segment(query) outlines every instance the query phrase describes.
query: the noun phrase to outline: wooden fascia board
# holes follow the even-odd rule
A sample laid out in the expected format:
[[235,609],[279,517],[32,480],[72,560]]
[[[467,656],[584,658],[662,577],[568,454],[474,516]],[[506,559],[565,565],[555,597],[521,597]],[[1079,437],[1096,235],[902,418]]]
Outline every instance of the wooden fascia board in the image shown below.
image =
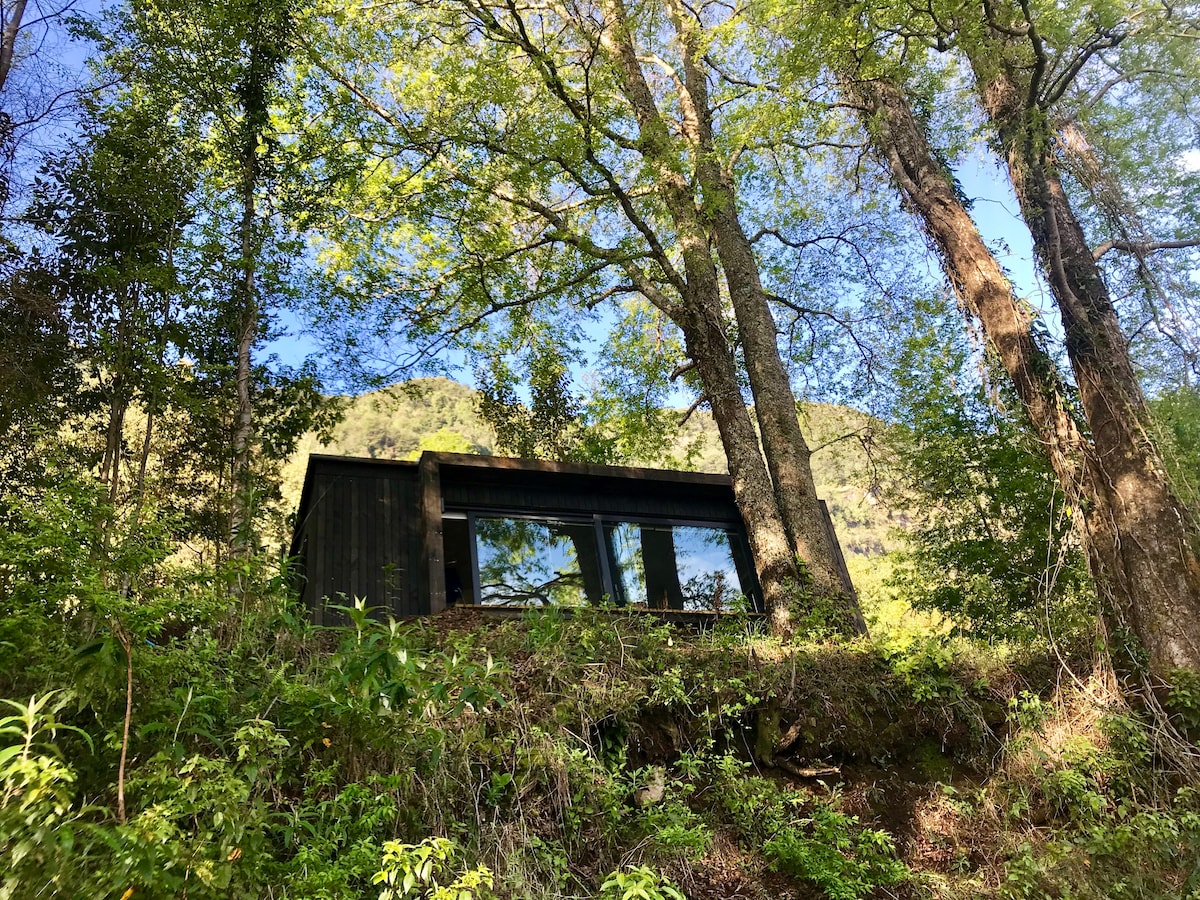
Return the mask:
[[724,475],[649,468],[535,460],[468,454],[425,451],[421,458],[435,459],[441,467],[456,467],[508,471],[570,475],[609,479],[639,480],[700,486],[725,487],[731,484],[729,477]]

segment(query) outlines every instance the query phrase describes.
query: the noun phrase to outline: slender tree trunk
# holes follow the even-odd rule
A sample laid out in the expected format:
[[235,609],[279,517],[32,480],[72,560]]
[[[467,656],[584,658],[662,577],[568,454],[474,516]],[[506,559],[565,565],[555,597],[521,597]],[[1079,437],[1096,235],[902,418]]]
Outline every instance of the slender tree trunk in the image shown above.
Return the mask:
[[[16,0],[8,8],[4,17],[0,34],[0,91],[4,90],[12,64],[16,42],[21,26],[23,17],[28,0]],[[7,114],[7,103],[4,110]]]
[[123,824],[126,820],[125,781],[133,703],[132,694],[133,687],[132,638],[120,624],[115,624],[112,629],[126,656],[126,704],[123,722],[123,727],[118,770],[117,791],[118,810],[117,815],[118,822]]
[[236,377],[236,418],[232,444],[230,539],[230,551],[233,558],[249,556],[251,548],[252,495],[251,456],[254,433],[254,411],[252,393],[252,366],[251,353],[258,335],[258,307],[256,289],[258,253],[256,196],[261,176],[259,155],[260,125],[266,116],[265,78],[260,70],[259,49],[252,45],[249,50],[251,59],[245,85],[241,86],[244,119],[241,138],[241,218],[239,230],[241,273],[234,290],[237,328]]
[[860,107],[878,152],[909,205],[920,218],[937,248],[964,310],[980,322],[989,345],[1008,374],[1044,452],[1068,498],[1075,504],[1095,502],[1085,481],[1087,444],[1068,408],[1065,389],[1054,362],[1033,336],[1031,313],[1018,302],[1006,274],[984,242],[953,186],[950,174],[936,158],[900,87],[887,80],[856,81],[847,75],[841,81],[854,106]]
[[[668,124],[644,71],[623,0],[599,0],[604,22],[596,23],[590,16],[574,20],[613,65],[620,91],[637,126],[637,138],[628,148],[640,153],[656,193],[670,219],[673,233],[662,242],[631,196],[625,192],[594,149],[591,113],[561,81],[554,65],[523,23],[517,6],[508,8],[515,25],[505,25],[489,13],[478,14],[479,25],[501,40],[520,47],[537,61],[546,85],[583,128],[584,151],[590,164],[603,174],[629,223],[643,235],[668,289],[631,261],[623,263],[634,286],[679,326],[701,378],[721,436],[740,511],[745,519],[774,632],[790,633],[790,611],[797,589],[806,585],[781,508],[781,493],[775,489],[741,392],[735,356],[727,336],[720,281],[714,257],[713,227],[703,208],[709,198],[698,193],[694,179],[684,163],[689,155],[704,153],[694,139],[679,140],[674,114]],[[564,236],[573,232],[562,217],[549,208],[539,210]],[[589,253],[593,249],[587,236],[575,235],[569,241]],[[797,432],[796,409],[788,387],[789,413]],[[681,101],[690,97],[687,90],[679,90]],[[563,10],[562,15],[571,20],[575,13]]]
[[[600,41],[622,74],[623,92],[638,120],[640,152],[657,170],[659,191],[676,227],[689,283],[694,289],[690,314],[711,324],[721,321],[720,287],[712,257],[714,236],[724,265],[728,254],[737,270],[729,287],[738,291],[734,303],[767,462],[764,468],[756,437],[753,443],[757,466],[766,476],[767,495],[741,508],[749,526],[753,519],[779,520],[792,562],[793,585],[850,612],[843,624],[850,629],[865,629],[855,603],[844,592],[812,481],[808,450],[800,431],[794,395],[778,352],[774,322],[758,279],[757,264],[744,233],[739,245],[733,235],[740,232],[731,193],[717,204],[719,225],[705,209],[725,184],[714,161],[710,111],[691,24],[692,13],[676,3],[670,9],[687,57],[683,84],[677,86],[684,137],[696,159],[702,191],[698,198],[695,185],[673,163],[675,140],[660,113],[641,66],[620,0],[606,0],[604,7],[609,21]],[[714,373],[693,353],[720,428],[722,415],[731,433],[721,435],[729,460],[732,477],[750,492],[765,486],[751,476],[744,435],[736,432],[732,409],[720,414],[713,390],[731,394],[727,386],[708,384]],[[778,605],[768,600],[775,632],[790,632],[789,606],[781,593]],[[763,536],[760,564],[765,582],[776,568],[774,539]],[[696,322],[684,332],[689,343],[711,347],[714,341],[701,339],[713,326]]]
[[599,40],[622,76],[622,90],[638,122],[640,152],[655,171],[659,194],[672,218],[684,266],[687,289],[679,307],[667,310],[684,332],[690,356],[696,364],[720,432],[739,508],[746,522],[774,633],[789,634],[792,592],[805,585],[804,574],[791,544],[785,519],[738,385],[736,363],[723,328],[719,279],[713,257],[711,226],[703,220],[693,183],[674,163],[676,140],[661,115],[641,67],[621,0],[605,0],[606,25]]
[[3,19],[0,23],[0,211],[7,205],[10,191],[10,176],[9,169],[10,155],[13,151],[14,128],[10,104],[3,95],[12,66],[16,42],[19,35],[28,0],[16,0],[10,4],[3,4],[0,8],[3,12]]
[[674,319],[684,333],[688,353],[697,366],[722,441],[738,507],[744,519],[757,566],[773,633],[784,637],[792,632],[791,611],[797,589],[803,585],[803,572],[788,536],[786,525],[761,448],[741,392],[735,356],[727,338],[721,308],[718,276],[706,236],[695,219],[680,215],[681,237],[688,290],[683,303],[672,311]]
[[777,500],[795,553],[803,565],[804,586],[819,600],[833,605],[837,622],[849,631],[867,631],[854,595],[845,586],[812,474],[811,454],[799,424],[796,399],[778,349],[776,324],[762,286],[754,253],[734,210],[732,186],[727,184],[715,206],[715,227],[718,251],[735,315],[754,402],[754,410]]
[[243,270],[237,292],[239,297],[236,363],[236,423],[232,443],[233,460],[231,478],[230,550],[233,557],[248,555],[250,545],[250,520],[252,513],[252,488],[250,462],[254,423],[254,412],[251,391],[251,351],[257,335],[257,306],[255,294],[256,259],[255,232],[255,193],[257,178],[256,148],[247,147],[243,178],[243,206],[240,237]]
[[119,308],[116,332],[116,351],[113,367],[112,381],[108,392],[110,397],[108,421],[105,432],[105,444],[101,466],[101,482],[108,484],[108,499],[110,504],[115,504],[119,493],[120,471],[125,421],[130,403],[129,374],[131,368],[128,333],[129,327],[127,322],[131,309],[136,309],[138,304],[135,298],[128,308]]
[[136,496],[133,519],[135,524],[140,522],[142,509],[144,508],[146,480],[149,458],[151,454],[155,416],[154,409],[151,407],[147,409],[145,427],[139,459],[135,491]]
[[108,422],[105,431],[105,446],[102,458],[101,471],[101,481],[108,485],[108,499],[110,503],[116,503],[119,489],[121,454],[125,419],[129,403],[124,396],[124,378],[119,374],[114,380],[113,389],[114,395],[109,406]]
[[1009,377],[1040,446],[1071,506],[1081,517],[1079,534],[1091,574],[1103,593],[1112,593],[1109,568],[1104,559],[1105,545],[1095,534],[1105,516],[1106,497],[1100,489],[1101,475],[1095,450],[1069,409],[1066,389],[1055,363],[1033,335],[1031,312],[1020,304],[1004,271],[982,238],[955,189],[950,175],[931,149],[924,128],[914,116],[901,88],[885,78],[861,81],[844,74],[841,85],[854,106],[860,108],[878,152],[909,205],[935,243],[964,311],[981,324],[989,346]]

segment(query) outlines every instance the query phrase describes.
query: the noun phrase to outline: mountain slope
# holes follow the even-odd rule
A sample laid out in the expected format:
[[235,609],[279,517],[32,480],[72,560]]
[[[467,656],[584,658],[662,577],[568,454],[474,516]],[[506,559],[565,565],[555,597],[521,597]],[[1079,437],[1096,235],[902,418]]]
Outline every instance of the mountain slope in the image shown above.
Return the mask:
[[[425,449],[488,454],[499,453],[494,433],[478,414],[475,390],[450,380],[440,378],[419,380],[351,398],[345,417],[326,442],[314,434],[306,435],[284,470],[284,501],[295,509],[309,453],[320,453],[388,459],[412,459]],[[805,404],[801,421],[813,454],[813,470],[818,492],[828,503],[845,554],[853,570],[855,557],[877,557],[892,547],[887,534],[904,520],[878,502],[873,489],[878,479],[878,466],[872,455],[872,441],[880,423],[863,412],[830,404]],[[725,473],[726,463],[715,424],[708,412],[695,412],[679,429],[667,463],[660,459],[629,459],[626,464]]]

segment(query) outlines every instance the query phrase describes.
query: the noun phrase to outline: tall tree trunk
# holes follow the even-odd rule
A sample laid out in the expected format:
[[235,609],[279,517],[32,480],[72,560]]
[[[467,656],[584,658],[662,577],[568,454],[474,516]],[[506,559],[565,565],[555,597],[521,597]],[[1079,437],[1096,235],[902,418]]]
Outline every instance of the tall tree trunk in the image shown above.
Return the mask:
[[119,308],[116,332],[116,351],[112,365],[113,374],[108,393],[110,398],[108,420],[105,432],[105,444],[101,467],[101,481],[108,485],[108,503],[115,505],[119,496],[120,469],[124,438],[124,427],[130,403],[129,375],[131,369],[128,319],[139,304],[136,293],[127,308]]
[[791,631],[790,609],[800,574],[752,423],[740,390],[734,357],[718,318],[688,305],[677,314],[676,321],[683,330],[688,353],[696,365],[716,423],[725,454],[737,504],[747,527],[747,533],[756,564],[773,633],[786,635]]
[[[1029,86],[1005,54],[1004,41],[996,40],[986,61],[977,52],[971,56],[985,109],[997,133],[1017,199],[1061,315],[1067,350],[1093,441],[1101,479],[1097,487],[1105,501],[1102,514],[1093,515],[1093,537],[1103,548],[1099,555],[1108,572],[1103,584],[1112,588],[1106,600],[1118,647],[1131,635],[1142,645],[1152,673],[1165,679],[1175,667],[1200,671],[1200,536],[1195,516],[1173,493],[1159,452],[1150,437],[1150,416],[1110,294],[1057,173],[1046,110],[1029,101]],[[1128,662],[1140,663],[1135,647]]]
[[240,194],[242,212],[239,230],[241,273],[234,290],[234,308],[237,333],[236,370],[236,421],[232,444],[230,550],[234,557],[247,557],[252,550],[253,484],[251,466],[255,421],[252,391],[252,351],[259,335],[259,310],[256,280],[261,243],[256,200],[265,175],[259,149],[270,127],[269,88],[282,63],[278,42],[290,25],[285,14],[278,20],[281,10],[265,5],[252,4],[250,12],[253,17],[247,40],[245,73],[236,88],[242,116],[236,137],[241,169]]
[[[507,8],[514,24],[504,24],[489,12],[474,11],[480,25],[501,40],[522,48],[538,65],[547,88],[562,101],[564,109],[581,124],[584,155],[603,177],[630,223],[644,237],[664,282],[656,281],[631,260],[622,263],[633,285],[680,327],[718,425],[740,511],[745,518],[774,632],[790,633],[790,609],[806,579],[789,533],[781,501],[790,492],[776,491],[741,393],[736,360],[727,336],[720,281],[714,257],[714,228],[704,209],[708,198],[698,191],[684,160],[703,153],[695,140],[680,141],[674,119],[668,124],[643,68],[624,0],[600,0],[603,23],[563,10],[561,15],[575,22],[614,67],[617,84],[637,125],[637,138],[625,148],[640,154],[655,192],[671,223],[673,234],[661,241],[631,196],[591,145],[595,135],[591,112],[565,84],[540,42],[533,40],[517,6]],[[589,254],[595,250],[590,239],[573,231],[556,211],[538,206],[537,211],[553,224],[558,234]],[[789,415],[798,434],[799,428],[789,384],[787,392]],[[778,353],[772,323],[771,344],[777,363]],[[687,90],[679,90],[681,101],[689,98]],[[823,528],[822,517],[813,520]]]
[[683,53],[683,82],[680,92],[684,135],[693,146],[704,209],[709,220],[737,324],[759,428],[776,499],[793,551],[802,563],[802,587],[812,594],[817,604],[831,606],[835,622],[849,632],[867,630],[851,586],[844,582],[812,474],[811,454],[799,424],[797,405],[791,382],[779,352],[777,327],[761,282],[757,259],[738,216],[736,192],[731,175],[720,166],[714,143],[706,70],[702,65],[702,50],[693,13],[677,0],[668,4]]
[[[607,26],[600,39],[623,76],[623,91],[639,124],[639,143],[642,154],[657,170],[660,192],[677,228],[690,284],[697,287],[693,298],[703,305],[693,309],[710,322],[720,321],[720,289],[712,259],[713,236],[730,286],[765,452],[772,517],[780,520],[798,578],[794,586],[811,594],[814,602],[834,605],[846,630],[866,630],[854,598],[846,595],[812,480],[809,453],[799,426],[794,395],[778,350],[776,328],[758,277],[757,262],[737,219],[733,193],[715,161],[704,71],[700,70],[692,13],[677,3],[671,5],[672,20],[685,52],[684,82],[677,85],[684,139],[695,159],[701,194],[698,198],[695,185],[673,164],[675,140],[663,120],[643,72],[620,0],[606,0]],[[772,606],[772,626],[777,632],[788,633],[791,624],[785,607]],[[767,507],[743,508],[746,519],[763,517]],[[734,459],[730,458],[731,473],[737,482]],[[701,368],[706,390],[711,389]],[[755,442],[755,456],[763,460]],[[761,560],[759,566],[775,565]]]
[[243,557],[249,554],[252,507],[251,449],[253,440],[254,412],[251,391],[251,352],[257,336],[258,317],[255,291],[257,254],[255,235],[256,215],[255,197],[258,179],[257,131],[243,144],[242,209],[239,240],[242,270],[235,292],[237,298],[236,403],[236,422],[232,442],[230,549],[232,557]]
[[[672,217],[684,266],[686,287],[680,308],[668,311],[684,332],[691,357],[696,363],[720,431],[741,513],[745,519],[761,577],[774,633],[790,634],[791,593],[808,584],[803,566],[812,562],[796,555],[778,490],[774,486],[743,401],[736,376],[736,364],[724,332],[719,279],[713,257],[712,228],[700,209],[703,205],[690,178],[675,165],[677,145],[658,108],[636,52],[622,0],[605,0],[606,25],[599,40],[622,76],[622,90],[639,125],[639,151],[655,171],[659,194]],[[684,110],[685,131],[696,132],[695,108],[686,89],[680,96],[690,106]],[[692,153],[703,153],[692,137]],[[771,341],[778,362],[773,325]],[[795,420],[795,403],[791,401],[791,416]]]
[[[16,0],[11,5],[6,4],[5,14],[0,25],[0,93],[4,90],[13,60],[16,41],[19,34],[25,9],[27,5],[27,0]],[[3,111],[7,116],[7,103]]]
[[951,175],[933,153],[924,128],[915,117],[901,87],[886,78],[861,80],[844,73],[840,83],[851,104],[860,110],[879,155],[908,204],[938,248],[943,265],[965,312],[980,322],[988,344],[1009,377],[1043,452],[1070,504],[1085,517],[1080,535],[1093,577],[1099,583],[1110,577],[1100,554],[1104,545],[1094,540],[1092,519],[1102,512],[1106,499],[1098,488],[1099,471],[1094,449],[1069,410],[1067,393],[1055,363],[1033,334],[1031,313],[1018,302],[1008,278],[982,238],[955,189]]
[[[1033,143],[1014,126],[1000,129],[1018,198],[1062,312],[1067,346],[1088,427],[1086,436],[1069,414],[1065,392],[1053,362],[1032,336],[1029,316],[1016,301],[1007,278],[981,238],[898,88],[887,81],[853,82],[842,83],[872,121],[876,143],[899,186],[937,244],[949,274],[969,312],[976,316],[1012,382],[1067,498],[1081,510],[1081,540],[1114,639],[1122,644],[1131,633],[1146,651],[1152,673],[1166,677],[1174,667],[1197,668],[1200,661],[1200,568],[1196,562],[1193,525],[1188,512],[1172,495],[1159,458],[1145,431],[1146,409],[1110,299],[1077,222],[1048,163],[1048,144],[1032,155]],[[1024,121],[1014,85],[990,83],[984,93],[993,123]],[[1120,644],[1116,648],[1124,664],[1132,661]]]
[[795,555],[802,563],[802,587],[812,594],[815,604],[828,606],[834,622],[848,632],[865,633],[866,627],[853,594],[844,583],[812,474],[811,453],[800,428],[795,397],[778,349],[776,325],[760,282],[754,254],[734,214],[727,210],[718,210],[717,236],[717,244],[737,323],[757,420],[776,499]]
[[981,323],[988,342],[1010,378],[1046,455],[1067,496],[1076,503],[1093,499],[1080,493],[1087,451],[1084,437],[1067,409],[1066,393],[1053,360],[1032,335],[1032,315],[1018,303],[1008,278],[982,238],[956,192],[949,173],[936,158],[900,87],[885,79],[857,81],[848,76],[842,79],[843,89],[863,115],[878,152],[912,210],[920,217],[927,233],[936,243],[948,276],[965,311]]

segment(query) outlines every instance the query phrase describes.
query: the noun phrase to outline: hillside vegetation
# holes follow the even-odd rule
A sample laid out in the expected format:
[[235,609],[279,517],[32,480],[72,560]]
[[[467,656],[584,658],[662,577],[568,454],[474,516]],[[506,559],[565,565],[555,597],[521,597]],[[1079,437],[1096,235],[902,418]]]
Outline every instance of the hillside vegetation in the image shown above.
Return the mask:
[[[295,0],[14,0],[0,13],[0,900],[1200,900],[1200,170],[1196,153],[1200,3],[1016,2],[513,3],[466,0],[312,3]],[[759,613],[729,595],[748,562],[717,529],[596,522],[469,516],[446,530],[457,575],[545,568],[539,596],[592,595],[587,604],[500,609],[481,602],[399,621],[380,606],[421,558],[394,546],[374,597],[330,596],[326,627],[300,601],[289,538],[310,453],[413,460],[425,449],[724,472],[728,454],[762,600]],[[363,532],[361,491],[328,491],[348,514],[307,535],[310,562],[337,528],[359,570],[394,528]],[[710,587],[714,611],[667,623],[662,611],[604,602],[636,582],[648,605]],[[333,391],[469,370],[480,393],[442,378],[412,381],[354,398]],[[821,510],[827,500],[856,591],[848,591]],[[996,191],[1009,198],[1006,245],[993,232]],[[800,396],[858,403],[887,421],[841,406],[798,403]]]
[[[185,598],[191,617],[162,622],[126,661],[114,640],[75,654],[81,621],[55,627],[43,619],[36,643],[2,657],[0,688],[12,698],[0,723],[0,844],[6,863],[0,897],[247,898],[599,898],[617,900],[921,897],[1192,897],[1200,881],[1200,800],[1193,785],[1162,767],[1163,739],[1125,706],[1102,674],[1063,681],[1061,657],[1030,648],[1015,656],[947,642],[780,645],[733,619],[699,636],[647,618],[586,610],[569,619],[550,611],[501,622],[467,609],[411,623],[379,622],[354,609],[346,628],[315,630],[291,614],[230,622],[219,615],[222,593],[195,583]],[[27,619],[0,623],[0,637],[36,633]],[[132,701],[125,733],[126,678]]]
[[[986,642],[952,636],[940,621],[908,628],[892,606],[874,603],[871,638],[837,639],[813,615],[787,643],[734,614],[703,634],[637,614],[603,609],[531,612],[521,619],[498,619],[471,608],[404,623],[350,604],[345,627],[313,628],[282,571],[266,558],[181,561],[169,541],[110,540],[97,485],[51,474],[6,501],[0,579],[0,795],[0,898],[270,898],[274,900],[735,900],[899,898],[1191,898],[1200,890],[1200,804],[1192,740],[1200,730],[1200,682],[1183,676],[1161,699],[1172,725],[1127,701],[1111,671],[1096,660],[1088,627]],[[425,447],[491,449],[466,387],[438,382],[423,397],[358,398],[327,450],[405,456]],[[864,416],[831,406],[805,410],[827,496],[865,485]],[[852,555],[876,581],[890,562],[869,549]],[[680,444],[707,433],[702,419],[689,423]],[[927,582],[946,583],[951,571],[924,570]]]

